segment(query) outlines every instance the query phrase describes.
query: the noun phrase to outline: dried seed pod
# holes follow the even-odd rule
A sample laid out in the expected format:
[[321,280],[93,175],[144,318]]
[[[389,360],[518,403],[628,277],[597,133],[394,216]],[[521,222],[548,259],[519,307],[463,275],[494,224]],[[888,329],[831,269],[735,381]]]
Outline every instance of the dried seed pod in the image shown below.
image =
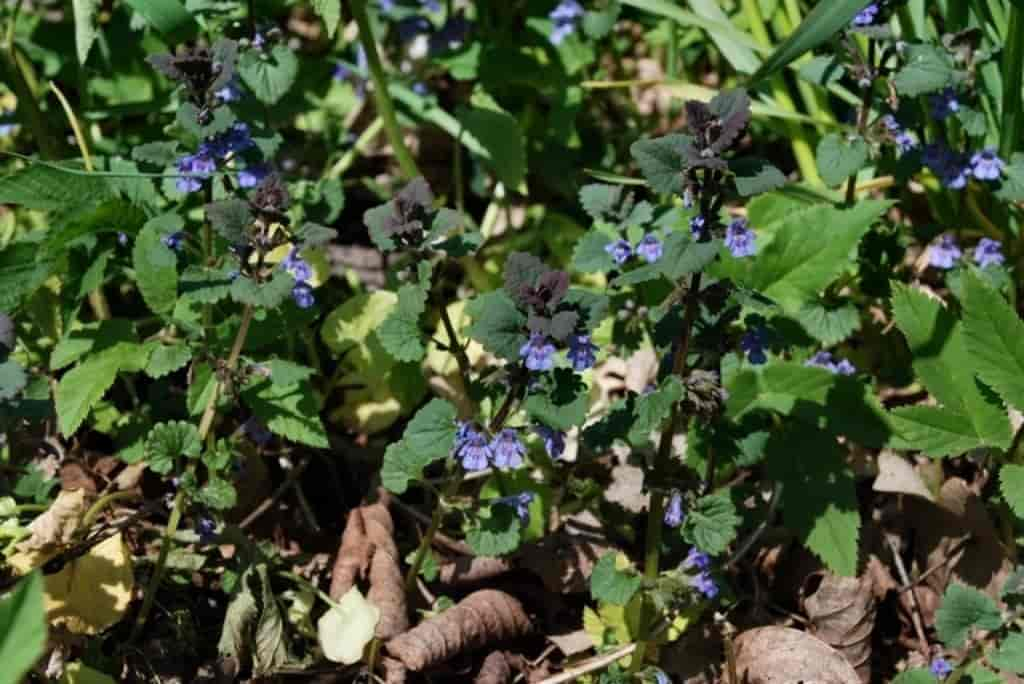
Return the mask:
[[512,596],[498,590],[481,590],[469,595],[454,607],[421,623],[416,627],[390,640],[385,647],[388,653],[402,661],[409,669],[417,672],[446,661],[461,653],[478,649],[491,644],[516,638],[527,634],[532,626],[521,603]]

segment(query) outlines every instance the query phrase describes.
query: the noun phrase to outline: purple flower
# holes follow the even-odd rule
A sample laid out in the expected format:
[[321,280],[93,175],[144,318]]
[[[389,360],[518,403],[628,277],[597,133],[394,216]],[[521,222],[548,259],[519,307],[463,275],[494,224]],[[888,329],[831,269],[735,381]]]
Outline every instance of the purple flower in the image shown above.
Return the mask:
[[922,156],[922,161],[936,176],[940,177],[941,181],[945,187],[953,189],[961,189],[966,186],[967,180],[972,171],[964,156],[953,151],[941,144],[935,143],[926,147]]
[[[251,132],[249,126],[243,122],[236,122],[224,133],[219,137],[221,143],[226,151],[237,153],[254,146],[255,144],[251,136]],[[222,155],[226,157],[226,153]]]
[[906,153],[914,149],[918,146],[918,142],[915,136],[911,133],[907,131],[902,131],[894,135],[894,141],[901,155]]
[[858,27],[869,26],[876,22],[880,9],[877,3],[871,3],[857,14],[852,21],[853,25]]
[[960,158],[960,154],[956,156],[947,167],[942,177],[942,182],[944,186],[950,189],[961,189],[965,188],[967,184],[967,180],[971,173],[971,168],[963,164]]
[[673,491],[665,510],[663,520],[666,525],[672,528],[676,528],[680,526],[685,518],[685,514],[683,510],[683,505],[681,493]]
[[259,420],[254,417],[250,417],[241,427],[243,434],[258,446],[264,446],[269,443],[272,438],[272,433]]
[[180,251],[182,247],[185,236],[184,232],[176,232],[165,235],[161,238],[161,242],[168,248],[174,251]]
[[943,679],[950,675],[954,668],[948,661],[941,657],[936,657],[931,663],[929,668],[932,675],[939,679]]
[[711,560],[707,553],[700,552],[696,547],[692,547],[683,562],[682,567],[687,570],[692,569],[696,569],[704,572],[710,568]]
[[998,157],[996,152],[993,148],[989,148],[973,154],[970,160],[971,170],[974,177],[980,180],[994,181],[999,179],[1005,166],[1003,160]]
[[544,425],[537,425],[534,429],[535,433],[541,437],[547,454],[553,459],[557,459],[561,457],[564,452],[565,446],[565,435],[561,432]]
[[429,93],[429,89],[426,83],[417,81],[418,82],[413,83],[411,87],[412,91],[418,95],[425,96]]
[[612,256],[614,262],[620,266],[626,262],[632,255],[632,249],[630,243],[622,238],[606,245],[605,250],[608,254]]
[[238,184],[242,188],[252,188],[257,186],[268,174],[270,170],[266,164],[258,164],[246,168],[239,171],[237,177]]
[[890,114],[885,114],[879,120],[882,126],[892,134],[898,134],[902,129],[902,127],[896,119],[894,115]]
[[956,261],[960,259],[962,253],[958,246],[954,237],[950,234],[945,234],[940,237],[938,243],[932,245],[929,249],[929,263],[934,267],[947,270],[953,268]]
[[820,351],[805,362],[804,366],[823,368],[834,374],[843,375],[855,375],[856,369],[846,358],[836,362],[830,352],[826,351]]
[[741,348],[747,355],[749,362],[755,365],[760,365],[765,363],[767,359],[765,349],[768,343],[768,337],[767,330],[761,326],[757,326],[747,330],[740,341]]
[[958,102],[955,90],[951,87],[948,87],[939,94],[932,95],[929,97],[932,108],[933,117],[939,120],[943,120],[949,116],[958,112],[960,108],[960,103]]
[[303,309],[307,309],[313,306],[315,302],[313,291],[311,286],[304,282],[296,282],[292,290],[292,297],[298,307]]
[[699,241],[703,241],[708,237],[707,230],[707,223],[705,219],[702,215],[696,215],[690,219],[689,225],[692,236]]
[[692,580],[692,586],[698,590],[706,599],[713,599],[718,595],[719,589],[717,585],[714,581],[709,572],[703,571]]
[[755,235],[753,231],[749,229],[746,219],[739,218],[732,221],[726,229],[725,245],[730,251],[734,258],[741,258],[752,256],[756,253]]
[[527,343],[522,346],[520,350],[520,357],[524,359],[526,367],[530,370],[535,371],[547,371],[552,369],[554,361],[552,357],[555,352],[555,347],[549,342],[545,336],[539,333],[532,333]]
[[549,15],[554,24],[550,37],[551,44],[559,45],[570,35],[575,32],[577,26],[584,14],[584,8],[575,0],[562,0]]
[[595,353],[597,347],[591,341],[589,335],[573,335],[569,341],[569,350],[567,356],[574,370],[581,372],[593,366],[596,360]]
[[395,5],[394,0],[378,0],[378,4],[382,12],[389,13],[394,10]]
[[222,103],[229,103],[238,101],[241,97],[241,90],[237,78],[233,77],[230,82],[220,89],[214,92],[214,96]]
[[120,245],[124,246],[128,244],[129,239],[127,234],[123,232],[118,232],[117,236],[117,240]]
[[517,516],[524,525],[529,523],[530,516],[529,507],[535,497],[534,492],[526,491],[515,495],[499,498],[494,501],[495,504],[505,505],[514,508]]
[[980,268],[986,268],[991,265],[996,265],[1004,263],[1005,258],[1001,251],[1001,242],[983,236],[979,241],[974,251],[974,259]]
[[352,74],[352,70],[343,63],[337,62],[332,72],[332,76],[333,80],[340,82],[347,80]]
[[489,466],[492,455],[492,450],[485,435],[468,424],[464,423],[457,434],[455,445],[455,455],[460,461],[465,470],[471,472],[483,470]]
[[490,446],[494,466],[500,469],[519,468],[523,463],[523,457],[526,452],[526,448],[520,440],[516,431],[510,428],[505,428],[492,439]]
[[663,247],[661,242],[652,232],[644,236],[636,246],[635,253],[641,258],[648,263],[655,263],[662,257],[663,251]]
[[176,181],[176,188],[179,192],[188,193],[200,190],[202,186],[202,179],[207,178],[216,171],[216,163],[214,159],[200,153],[193,155],[186,155],[177,160],[176,167],[181,176]]
[[208,517],[202,516],[195,521],[194,530],[198,536],[200,544],[210,544],[216,539],[216,522],[212,519]]
[[301,258],[297,249],[293,247],[287,256],[281,263],[282,268],[292,275],[297,283],[304,283],[311,279],[313,274],[312,268],[305,260]]

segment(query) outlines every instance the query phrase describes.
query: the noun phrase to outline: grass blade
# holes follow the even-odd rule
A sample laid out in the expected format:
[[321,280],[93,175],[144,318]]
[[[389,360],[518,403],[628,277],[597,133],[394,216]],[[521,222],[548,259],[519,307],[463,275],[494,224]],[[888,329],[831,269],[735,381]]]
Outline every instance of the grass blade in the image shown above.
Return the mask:
[[820,3],[811,11],[790,37],[777,48],[751,78],[751,83],[757,83],[766,79],[800,56],[827,41],[839,31],[850,23],[856,14],[868,4],[867,0],[829,0]]
[[[731,37],[717,30],[708,30],[709,35],[718,49],[728,62],[739,72],[747,74],[752,74],[761,66],[761,60],[751,48],[738,42]],[[709,20],[721,23],[731,23],[728,15],[721,8],[719,0],[690,0],[690,5],[695,13]]]
[[681,9],[673,3],[666,0],[620,0],[623,5],[631,6],[675,21],[684,26],[694,26],[729,39],[737,45],[745,47],[758,52],[767,52],[752,36],[738,29],[729,22],[716,21]]
[[1007,38],[1003,51],[1003,86],[1001,135],[999,151],[1003,159],[1009,160],[1016,148],[1024,129],[1024,116],[1022,112],[1021,91],[1024,80],[1024,38],[1021,34],[1024,29],[1024,10],[1017,4],[1013,4],[1010,9]]

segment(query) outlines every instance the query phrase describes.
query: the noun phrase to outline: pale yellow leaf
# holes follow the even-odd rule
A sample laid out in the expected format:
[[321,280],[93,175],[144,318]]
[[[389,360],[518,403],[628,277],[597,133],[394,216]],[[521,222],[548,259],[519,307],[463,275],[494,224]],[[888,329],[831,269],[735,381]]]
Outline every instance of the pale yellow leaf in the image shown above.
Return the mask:
[[320,618],[317,625],[319,641],[326,657],[333,662],[349,665],[361,661],[365,646],[373,639],[376,626],[380,616],[380,610],[367,601],[356,587],[352,587],[340,600],[337,606],[332,608]]

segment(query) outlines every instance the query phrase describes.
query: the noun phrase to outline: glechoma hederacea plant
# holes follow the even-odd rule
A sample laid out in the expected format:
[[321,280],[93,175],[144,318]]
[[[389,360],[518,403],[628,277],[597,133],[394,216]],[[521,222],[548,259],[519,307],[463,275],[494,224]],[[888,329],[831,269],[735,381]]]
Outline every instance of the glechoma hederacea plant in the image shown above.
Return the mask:
[[[218,669],[227,681],[282,677],[341,663],[343,678],[467,681],[492,667],[546,681],[681,682],[691,636],[702,633],[716,645],[706,673],[720,681],[773,680],[776,665],[752,656],[755,628],[797,609],[823,656],[788,677],[845,681],[997,681],[1024,673],[1024,639],[1019,630],[1024,573],[1012,569],[1024,519],[1024,331],[1017,274],[1024,258],[1024,6],[1017,0],[971,2],[546,0],[512,3],[411,0],[287,3],[136,0],[106,8],[76,0],[70,13],[21,0],[4,10],[0,201],[0,408],[2,412],[0,630],[1,682],[86,674],[134,681],[195,680]],[[554,656],[543,637],[582,634],[583,648],[559,640]],[[823,586],[846,602],[828,613]]]

